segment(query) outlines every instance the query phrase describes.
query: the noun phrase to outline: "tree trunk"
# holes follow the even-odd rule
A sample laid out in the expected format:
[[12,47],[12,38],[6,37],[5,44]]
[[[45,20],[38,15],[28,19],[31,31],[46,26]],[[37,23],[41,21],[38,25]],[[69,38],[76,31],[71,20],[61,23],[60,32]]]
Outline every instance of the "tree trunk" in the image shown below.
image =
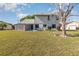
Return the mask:
[[65,37],[66,37],[66,33],[65,24],[65,20],[63,20],[62,23],[62,36]]

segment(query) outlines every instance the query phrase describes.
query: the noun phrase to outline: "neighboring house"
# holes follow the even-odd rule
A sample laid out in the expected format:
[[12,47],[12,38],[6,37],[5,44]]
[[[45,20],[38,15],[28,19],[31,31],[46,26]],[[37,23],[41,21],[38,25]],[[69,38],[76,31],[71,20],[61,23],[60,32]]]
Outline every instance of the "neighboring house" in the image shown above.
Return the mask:
[[7,23],[7,26],[3,29],[7,30],[11,30],[14,29],[12,24]]
[[[5,24],[7,25],[3,27],[4,30],[12,30],[13,29],[13,25],[9,23],[2,21],[0,21],[0,24]],[[2,25],[1,27],[0,25],[0,30],[2,30]]]
[[77,30],[79,27],[79,22],[72,21],[74,22],[68,22],[70,23],[66,24],[66,30]]
[[58,15],[50,14],[35,14],[34,17],[34,19],[27,19],[23,21],[19,22],[21,23],[15,24],[15,30],[19,30],[23,31],[30,30],[43,30],[52,28],[56,28],[59,24],[59,20],[57,16]]
[[[67,30],[75,30],[79,29],[79,22],[71,21],[73,22],[69,22],[64,25],[66,25],[65,28]],[[62,30],[62,25],[61,28]]]

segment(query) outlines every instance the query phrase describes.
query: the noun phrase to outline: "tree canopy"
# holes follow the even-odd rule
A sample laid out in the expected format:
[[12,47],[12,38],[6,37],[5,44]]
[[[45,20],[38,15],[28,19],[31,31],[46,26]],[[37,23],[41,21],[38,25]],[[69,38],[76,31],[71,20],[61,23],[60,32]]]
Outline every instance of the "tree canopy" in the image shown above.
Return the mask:
[[26,19],[34,19],[34,18],[33,14],[32,16],[28,15],[29,16],[26,16],[20,19],[20,21],[22,21]]

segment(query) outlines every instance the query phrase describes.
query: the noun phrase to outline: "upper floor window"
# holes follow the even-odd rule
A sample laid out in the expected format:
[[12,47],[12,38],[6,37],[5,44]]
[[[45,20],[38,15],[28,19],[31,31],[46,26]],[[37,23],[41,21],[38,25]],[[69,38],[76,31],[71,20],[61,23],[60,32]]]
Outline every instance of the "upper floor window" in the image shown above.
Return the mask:
[[56,15],[56,20],[60,20],[59,19]]
[[50,16],[48,16],[48,22],[50,20]]

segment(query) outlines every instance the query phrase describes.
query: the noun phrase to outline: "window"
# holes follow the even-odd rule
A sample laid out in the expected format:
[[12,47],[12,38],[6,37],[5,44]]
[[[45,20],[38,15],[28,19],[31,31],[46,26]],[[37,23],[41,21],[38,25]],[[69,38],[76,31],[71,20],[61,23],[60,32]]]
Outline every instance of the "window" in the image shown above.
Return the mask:
[[56,20],[60,20],[59,19],[56,15]]
[[55,20],[60,20],[58,18]]
[[35,28],[39,28],[39,24],[37,24],[36,23]]
[[48,22],[50,20],[50,16],[48,16]]
[[46,27],[46,24],[43,24],[43,27]]
[[56,28],[56,24],[52,24],[52,28]]
[[48,26],[48,29],[51,30],[51,26]]

